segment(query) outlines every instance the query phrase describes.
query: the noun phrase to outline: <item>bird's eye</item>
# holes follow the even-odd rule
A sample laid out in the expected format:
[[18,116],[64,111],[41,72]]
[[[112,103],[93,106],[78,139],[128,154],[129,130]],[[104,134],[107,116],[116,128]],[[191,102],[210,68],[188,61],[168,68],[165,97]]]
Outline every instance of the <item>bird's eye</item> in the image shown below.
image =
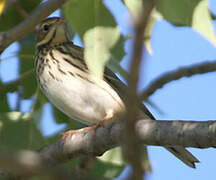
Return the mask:
[[46,23],[43,27],[43,30],[46,31],[50,28],[49,27]]

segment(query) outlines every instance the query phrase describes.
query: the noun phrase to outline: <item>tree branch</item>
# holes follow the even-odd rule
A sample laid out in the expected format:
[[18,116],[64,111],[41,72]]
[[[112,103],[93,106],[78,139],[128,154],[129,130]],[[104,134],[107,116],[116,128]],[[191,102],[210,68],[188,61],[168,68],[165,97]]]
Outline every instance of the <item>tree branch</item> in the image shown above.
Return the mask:
[[7,82],[3,84],[0,85],[0,91],[3,95],[4,94],[8,92],[16,91],[18,86],[27,78],[28,78],[30,74],[31,76],[34,71],[34,69],[32,69],[28,71],[19,76],[20,77],[16,79],[9,82]]
[[0,167],[4,169],[0,169],[0,179],[11,179],[15,180],[26,179],[30,179],[30,177],[39,176],[45,176],[51,178],[49,179],[57,180],[61,180],[63,179],[68,180],[72,178],[77,180],[81,180],[75,172],[71,172],[70,175],[66,172],[59,168],[54,167],[50,168],[49,168],[44,165],[45,163],[41,157],[37,152],[24,150],[22,151],[2,151],[1,149],[0,154]]
[[1,32],[0,35],[0,53],[2,53],[9,45],[17,40],[22,38],[29,33],[34,30],[35,26],[39,23],[45,18],[60,7],[62,4],[66,2],[66,0],[49,0],[45,2],[40,4],[31,14],[30,16],[18,25],[12,29],[6,32]]
[[127,80],[128,84],[127,94],[128,96],[126,103],[127,112],[125,118],[125,129],[123,135],[123,153],[124,157],[129,163],[133,169],[131,179],[135,180],[139,180],[143,179],[144,172],[142,157],[142,149],[137,137],[135,130],[135,126],[139,112],[138,103],[137,88],[139,77],[139,69],[142,58],[143,50],[143,35],[145,31],[148,21],[151,12],[154,6],[154,1],[152,0],[150,1],[143,1],[143,6],[140,16],[134,19],[134,27],[135,35],[133,45],[131,64],[129,70],[129,75]]
[[203,74],[216,71],[216,63],[215,61],[213,62],[206,62],[198,64],[195,64],[188,67],[183,67],[178,69],[174,71],[167,72],[151,82],[149,86],[144,90],[140,94],[141,99],[145,100],[150,96],[157,90],[164,87],[166,84],[172,81],[178,80],[184,77],[190,77],[194,75],[201,74]]
[[[202,148],[216,147],[216,121],[158,121],[147,119],[149,120],[139,120],[136,124],[136,132],[141,142],[146,145],[173,146],[193,147]],[[106,151],[121,144],[121,139],[120,137],[123,130],[123,123],[120,121],[111,124],[104,127],[100,127],[94,131],[89,131],[85,133],[77,133],[67,137],[64,144],[60,140],[41,149],[39,151],[43,159],[47,162],[47,166],[51,167],[63,163],[67,162],[76,157],[83,156],[100,156]]]
[[[56,166],[64,163],[70,161],[75,158],[85,156],[101,156],[105,151],[122,144],[121,135],[124,130],[124,124],[122,120],[118,122],[112,123],[87,132],[77,133],[72,135],[68,135],[63,144],[61,139],[52,144],[42,148],[36,152],[27,151],[15,152],[0,152],[0,168],[7,169],[11,172],[20,174],[23,176],[44,175],[51,176],[53,175],[60,178],[63,175],[61,170],[55,168]],[[158,121],[147,119],[143,120],[139,120],[136,124],[136,132],[141,143],[146,145],[173,146],[193,147],[202,148],[216,147],[216,121]]]

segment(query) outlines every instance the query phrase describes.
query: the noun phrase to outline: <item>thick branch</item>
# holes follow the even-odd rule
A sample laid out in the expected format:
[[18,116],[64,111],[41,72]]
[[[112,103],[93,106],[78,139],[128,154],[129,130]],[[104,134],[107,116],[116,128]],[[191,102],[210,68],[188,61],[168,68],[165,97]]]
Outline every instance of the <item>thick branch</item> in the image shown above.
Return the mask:
[[39,23],[45,18],[61,6],[67,0],[49,0],[41,4],[32,12],[30,16],[14,28],[6,32],[1,32],[0,35],[0,53],[12,43],[19,39],[23,38],[26,35],[30,32],[34,30],[35,26]]
[[[56,176],[56,180],[58,176],[61,180],[62,172],[54,168],[56,166],[81,156],[97,156],[101,155],[106,151],[121,144],[122,143],[120,135],[122,134],[123,128],[123,122],[116,122],[104,127],[102,126],[95,130],[81,133],[77,133],[66,137],[64,143],[60,140],[41,149],[37,153],[28,151],[14,152],[0,152],[0,168],[7,169],[13,172],[27,176],[38,175]],[[158,121],[147,119],[149,120],[139,120],[136,125],[136,132],[139,138],[142,143],[148,145],[171,146],[175,146],[194,147],[201,148],[216,147],[216,121]]]
[[[148,145],[171,146],[175,146],[177,145],[187,147],[207,148],[216,146],[216,121],[200,121],[202,122],[194,121],[166,121],[144,120],[139,120],[136,125],[136,131],[140,140],[144,144]],[[42,148],[39,152],[43,158],[48,162],[48,166],[55,166],[62,163],[66,162],[76,157],[85,155],[92,156],[97,156],[101,155],[106,151],[121,144],[121,140],[120,135],[123,129],[123,123],[117,122],[105,127],[99,127],[96,131],[89,131],[86,133],[77,133],[67,137],[64,144],[60,140],[46,147]]]
[[[0,156],[0,167],[4,169],[5,170],[7,169],[8,171],[23,177],[28,178],[33,176],[40,175],[47,176],[53,179],[59,180],[62,179],[70,179],[67,176],[62,173],[59,169],[51,168],[44,167],[44,163],[39,154],[31,151],[16,151],[18,152],[13,151],[7,152],[9,151],[2,151],[1,149]],[[12,179],[19,179],[19,177],[15,177],[11,174],[6,174]],[[0,176],[1,179],[3,177],[1,176]]]
[[140,95],[141,99],[145,100],[154,93],[155,93],[155,91],[163,87],[168,83],[172,81],[180,79],[184,77],[190,77],[194,75],[207,73],[216,71],[216,63],[215,61],[213,62],[206,62],[199,64],[195,64],[188,67],[183,67],[178,69],[174,71],[167,72],[156,79],[150,83],[150,84]]

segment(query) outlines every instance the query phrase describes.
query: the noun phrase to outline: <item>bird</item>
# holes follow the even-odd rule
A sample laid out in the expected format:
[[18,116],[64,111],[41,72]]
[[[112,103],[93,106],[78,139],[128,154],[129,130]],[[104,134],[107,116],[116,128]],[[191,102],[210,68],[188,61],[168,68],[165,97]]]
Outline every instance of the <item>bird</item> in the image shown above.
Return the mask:
[[[126,90],[127,86],[107,67],[105,66],[103,78],[99,78],[92,74],[85,62],[84,55],[84,48],[76,45],[71,41],[64,19],[60,17],[51,17],[45,19],[41,22],[37,31],[36,40],[36,50],[35,61],[36,77],[41,90],[49,100],[53,104],[61,111],[71,118],[80,122],[90,127],[98,124],[102,121],[109,120],[116,120],[123,116],[126,111],[125,102],[126,98]],[[190,167],[195,168],[195,163],[200,162],[195,156],[183,147],[179,146],[167,146],[166,149],[173,154],[184,163]],[[141,117],[148,118],[156,120],[143,103],[140,103],[140,107]],[[75,132],[73,131],[67,131],[66,135]]]

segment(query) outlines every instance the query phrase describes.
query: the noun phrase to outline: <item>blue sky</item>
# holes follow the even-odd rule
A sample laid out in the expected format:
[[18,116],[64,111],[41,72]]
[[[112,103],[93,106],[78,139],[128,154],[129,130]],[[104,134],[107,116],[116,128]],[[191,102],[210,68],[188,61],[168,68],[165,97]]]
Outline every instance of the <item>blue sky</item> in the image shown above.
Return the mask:
[[[176,69],[183,66],[188,66],[192,64],[215,60],[216,56],[215,46],[213,46],[196,32],[190,28],[176,28],[165,21],[158,21],[155,26],[153,31],[152,42],[153,55],[148,55],[141,67],[141,75],[140,88],[145,87],[153,79],[168,71]],[[215,81],[216,73],[210,73],[205,75],[197,75],[191,78],[185,78],[168,84],[162,89],[157,91],[150,99],[154,103],[162,110],[163,114],[158,113],[155,109],[149,107],[157,119],[186,120],[216,120],[216,113],[215,109],[216,105],[216,83],[212,83]],[[203,149],[189,148],[189,150],[195,154],[201,162],[195,170],[187,167],[162,147],[151,147],[149,149],[149,153],[153,169],[153,173],[146,179],[154,180],[165,179],[170,180],[174,179],[176,180],[180,179],[189,180],[194,179],[198,180],[205,179],[214,179],[214,157],[216,153],[215,149],[211,148],[207,149]],[[216,12],[215,3],[215,1],[210,1],[210,7],[213,12]],[[131,48],[131,42],[127,42],[126,52],[130,52]],[[128,65],[127,56],[122,64],[127,67]],[[124,15],[119,14],[123,19],[119,18],[121,23],[125,20]],[[124,29],[126,23],[124,23]]]
[[[152,47],[153,51],[153,55],[148,55],[141,67],[141,73],[140,88],[147,86],[150,81],[167,71],[174,70],[180,67],[202,62],[215,60],[216,56],[216,51],[214,46],[213,46],[196,32],[189,28],[176,28],[165,21],[158,21],[153,30]],[[151,107],[149,107],[157,119],[188,120],[216,120],[216,83],[214,83],[216,78],[216,73],[210,73],[205,75],[197,75],[191,78],[185,78],[168,84],[162,89],[157,91],[150,99],[154,103],[164,112],[161,114],[156,110]],[[168,180],[179,179],[189,180],[194,179],[199,180],[204,179],[215,179],[214,169],[214,165],[216,150],[212,148],[204,149],[189,148],[191,152],[193,152],[201,162],[195,170],[187,167],[162,147],[149,147],[149,153],[153,169],[153,173],[147,177],[150,180],[157,180],[164,179]],[[106,4],[110,7],[115,16],[117,21],[120,25],[121,32],[124,34],[131,32],[130,24],[128,20],[129,16],[126,10],[118,0],[114,1],[110,5],[108,0],[105,0]],[[0,63],[0,74],[4,82],[17,78],[16,68],[17,66],[17,58],[11,58]],[[42,128],[45,134],[48,135],[60,130],[63,126],[56,127],[50,114],[50,106],[46,104],[46,109],[44,119],[47,119],[42,124]],[[128,60],[130,56],[131,46],[131,41],[129,40],[126,44],[125,49],[129,54],[124,59],[122,63],[124,67],[128,67]],[[18,48],[17,44],[13,44],[4,53],[0,58],[8,57],[8,53],[15,52]],[[215,4],[215,0],[210,0],[210,7],[213,12],[216,12],[216,7],[212,5]],[[27,100],[22,108],[24,112],[28,111],[29,103]],[[14,107],[14,97],[13,93],[9,95],[11,104]],[[78,44],[78,38],[76,38],[75,43]],[[10,68],[8,68],[8,64],[10,64]]]

